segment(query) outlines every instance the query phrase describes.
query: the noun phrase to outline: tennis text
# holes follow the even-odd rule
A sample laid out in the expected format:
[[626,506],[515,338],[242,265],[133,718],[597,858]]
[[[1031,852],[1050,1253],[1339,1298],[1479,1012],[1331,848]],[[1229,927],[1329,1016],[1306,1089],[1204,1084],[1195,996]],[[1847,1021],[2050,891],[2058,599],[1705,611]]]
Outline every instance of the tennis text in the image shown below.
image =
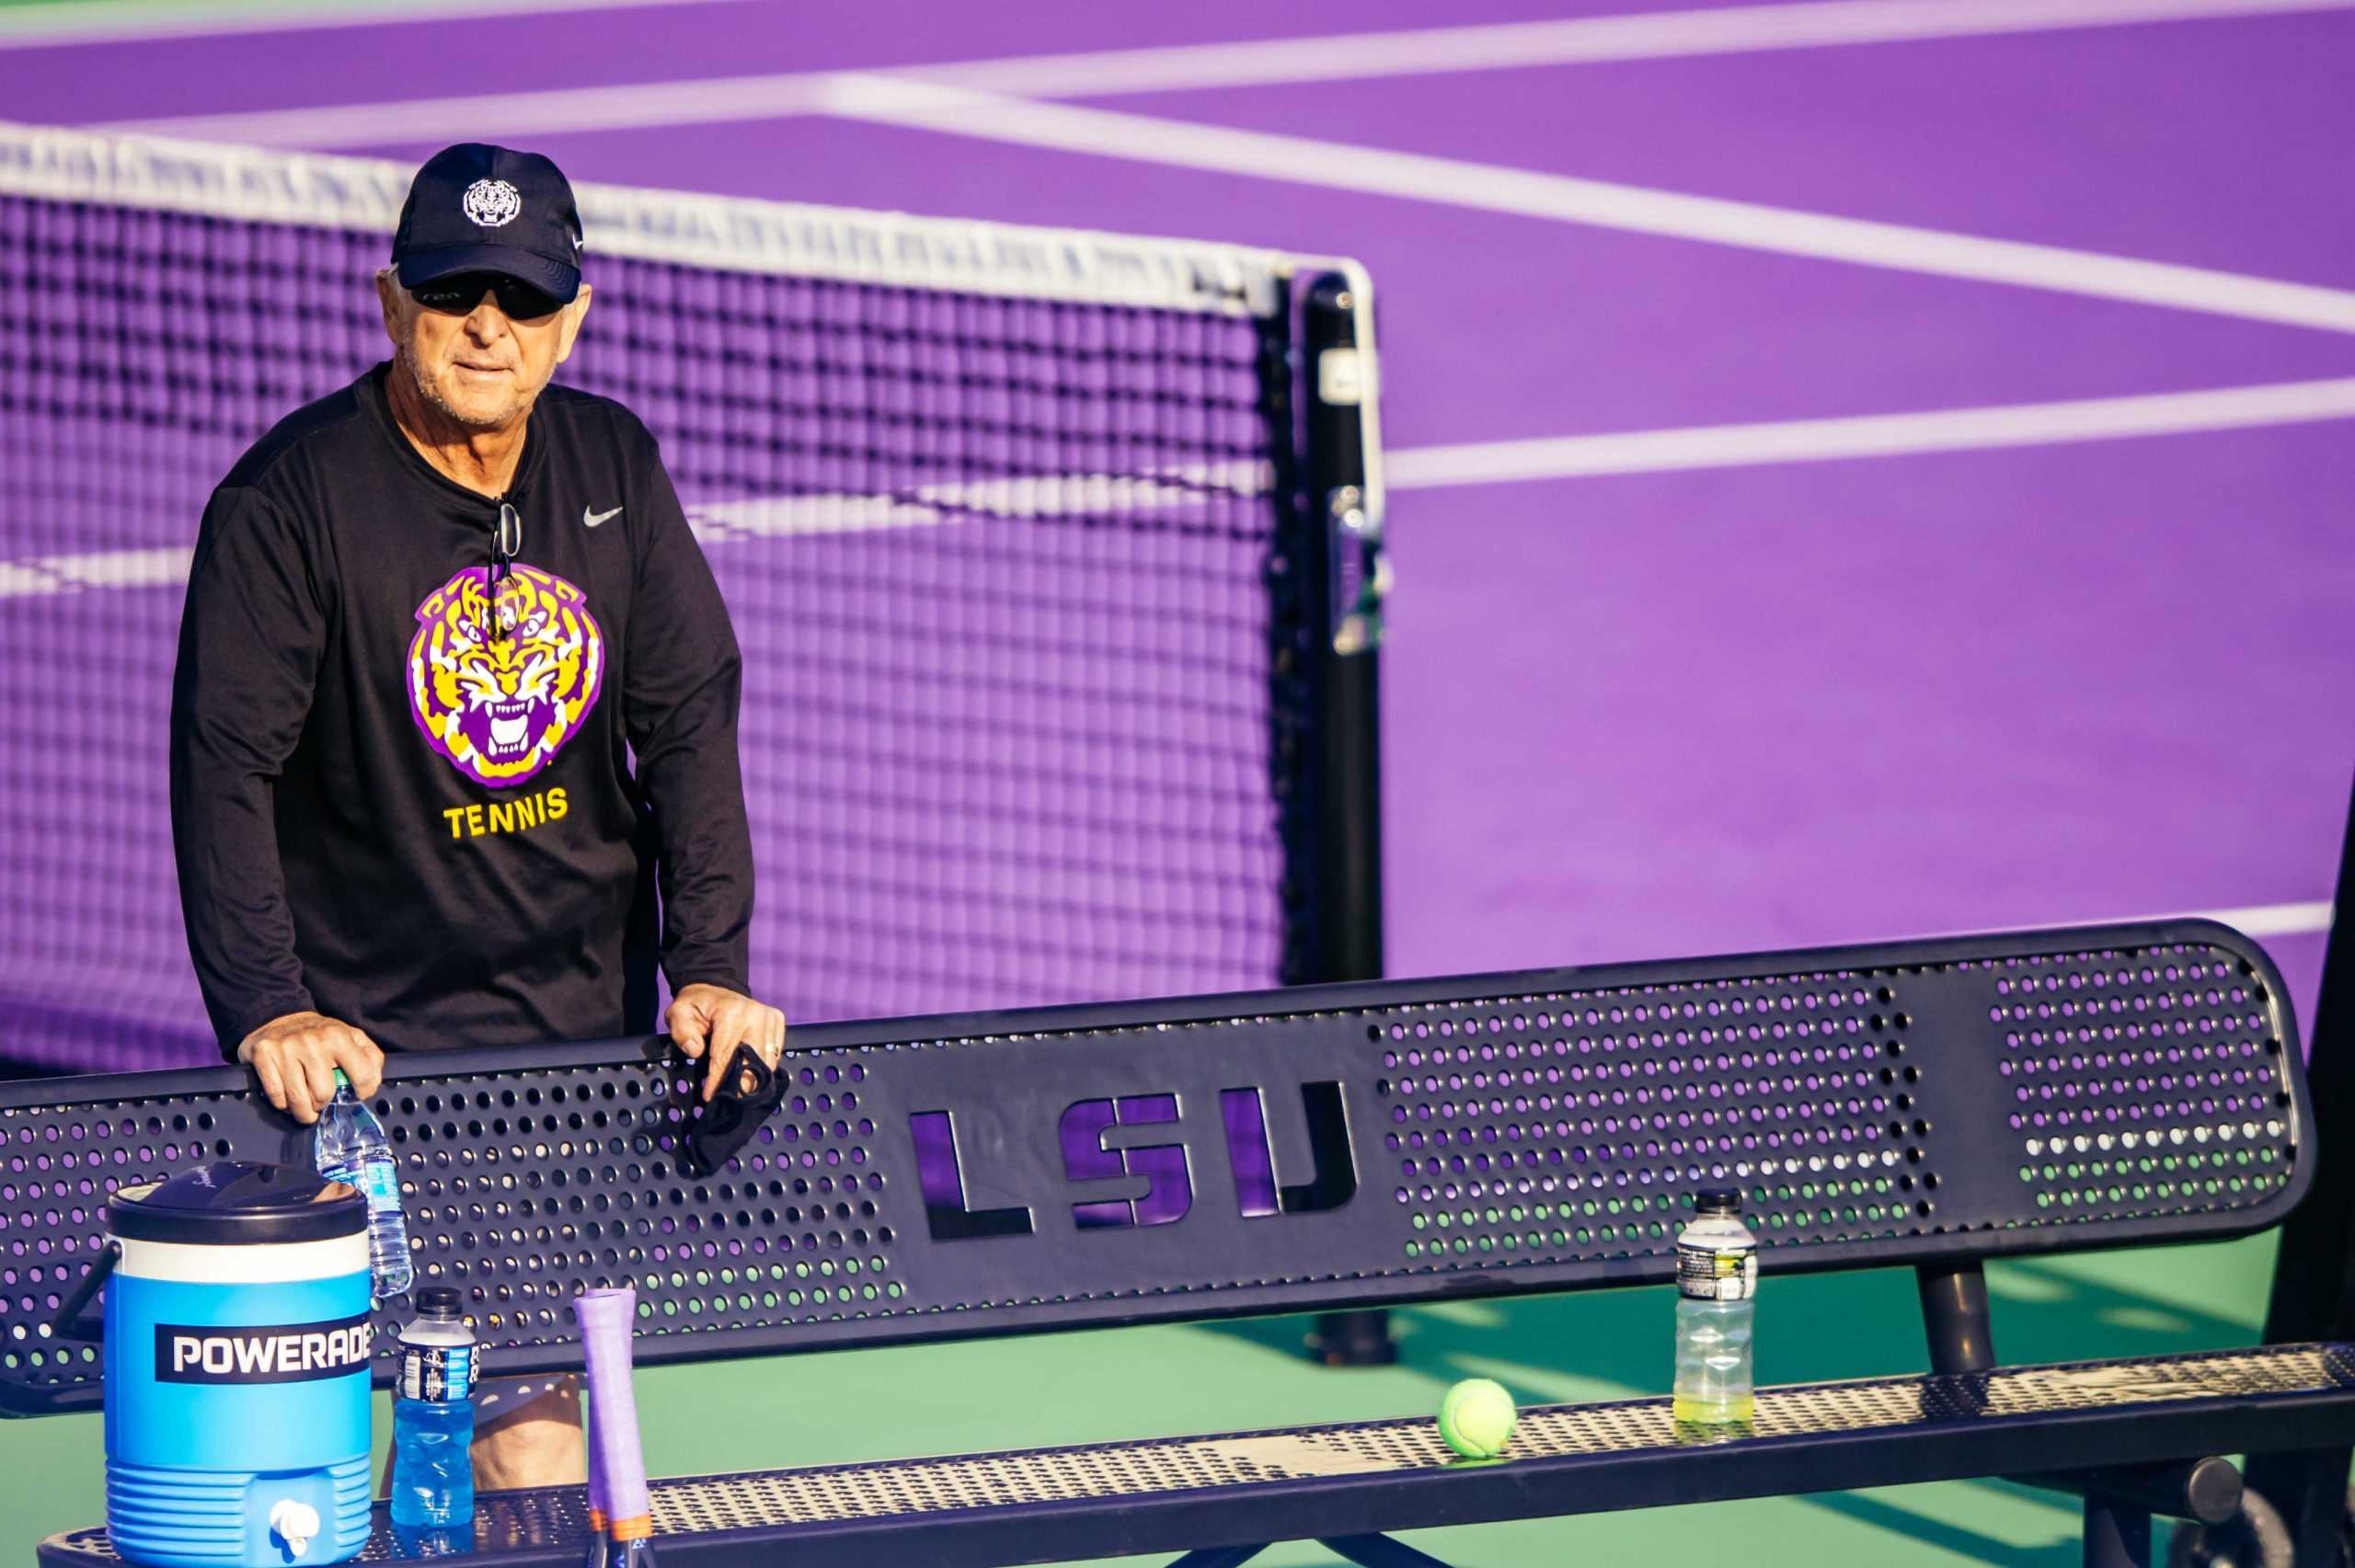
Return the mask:
[[442,812],[453,839],[526,830],[563,818],[569,810],[565,789],[559,786],[513,800],[446,808]]

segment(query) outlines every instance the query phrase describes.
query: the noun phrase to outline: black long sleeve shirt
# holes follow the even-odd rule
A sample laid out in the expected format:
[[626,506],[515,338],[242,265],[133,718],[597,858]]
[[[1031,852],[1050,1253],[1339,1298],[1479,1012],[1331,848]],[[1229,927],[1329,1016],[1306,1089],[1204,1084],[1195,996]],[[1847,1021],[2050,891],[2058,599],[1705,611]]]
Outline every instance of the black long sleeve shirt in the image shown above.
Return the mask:
[[726,609],[645,427],[615,402],[551,385],[535,403],[508,502],[522,520],[522,545],[503,574],[492,570],[500,505],[433,470],[393,422],[380,368],[281,422],[237,463],[207,506],[189,581],[174,688],[170,789],[179,882],[191,957],[224,1055],[270,1018],[312,1008],[362,1028],[388,1050],[609,1036],[653,1028],[656,956],[674,989],[700,980],[746,990],[753,875],[736,741],[741,662]]

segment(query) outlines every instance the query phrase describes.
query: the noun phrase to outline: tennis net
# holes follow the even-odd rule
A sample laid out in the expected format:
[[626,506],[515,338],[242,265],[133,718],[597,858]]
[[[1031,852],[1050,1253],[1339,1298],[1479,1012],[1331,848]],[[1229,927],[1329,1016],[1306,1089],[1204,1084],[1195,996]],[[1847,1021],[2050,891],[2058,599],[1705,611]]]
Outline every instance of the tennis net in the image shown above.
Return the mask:
[[[1296,930],[1312,873],[1301,759],[1314,698],[1285,651],[1305,635],[1285,536],[1302,521],[1299,321],[1308,283],[1345,266],[1246,249],[581,185],[595,309],[563,380],[621,399],[652,428],[731,609],[747,663],[742,742],[759,880],[754,982],[798,1018],[813,1020],[1238,989],[1304,978]],[[17,738],[0,777],[0,1059],[43,1070],[132,1069],[215,1059],[183,944],[170,852],[165,763],[170,676],[189,551],[206,496],[244,448],[279,418],[387,355],[372,289],[410,171],[392,164],[0,126],[0,718]]]

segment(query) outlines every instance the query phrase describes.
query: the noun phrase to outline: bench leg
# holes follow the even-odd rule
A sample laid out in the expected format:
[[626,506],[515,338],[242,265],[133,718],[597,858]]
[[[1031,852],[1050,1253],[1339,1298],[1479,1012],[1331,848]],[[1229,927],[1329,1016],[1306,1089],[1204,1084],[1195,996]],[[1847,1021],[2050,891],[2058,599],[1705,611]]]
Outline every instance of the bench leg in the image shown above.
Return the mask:
[[2296,1562],[2335,1565],[2344,1562],[2343,1544],[2349,1519],[2348,1475],[2355,1458],[2345,1449],[2316,1452],[2291,1452],[2250,1457],[2249,1467],[2250,1487],[2279,1507],[2292,1539]]
[[1269,1543],[1212,1549],[1202,1549],[1189,1552],[1170,1564],[1168,1568],[1236,1568],[1266,1550]]
[[1363,1568],[1448,1568],[1441,1561],[1384,1535],[1370,1534],[1359,1536],[1319,1539],[1318,1545]]
[[2085,1568],[2151,1568],[2152,1528],[2150,1513],[2136,1505],[2096,1494],[2087,1496],[2084,1509],[2083,1562]]

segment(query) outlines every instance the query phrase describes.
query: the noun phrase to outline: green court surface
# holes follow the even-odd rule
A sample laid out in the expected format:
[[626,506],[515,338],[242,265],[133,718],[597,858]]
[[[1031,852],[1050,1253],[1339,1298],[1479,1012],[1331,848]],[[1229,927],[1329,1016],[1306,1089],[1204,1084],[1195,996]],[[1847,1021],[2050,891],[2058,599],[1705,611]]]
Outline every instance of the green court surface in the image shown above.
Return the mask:
[[[1269,1319],[1210,1327],[1157,1327],[640,1369],[638,1395],[649,1470],[674,1474],[1187,1434],[1434,1412],[1447,1385],[1467,1376],[1494,1377],[1527,1403],[1665,1392],[1672,1322],[1671,1293],[1649,1288],[1413,1309],[1397,1314],[1403,1359],[1395,1368],[1336,1371],[1314,1368],[1296,1354],[1307,1320]],[[1988,1481],[1416,1532],[1404,1539],[1463,1568],[1649,1561],[1675,1542],[1739,1539],[1745,1563],[1923,1565],[1992,1562],[2056,1568],[2079,1562],[2076,1512],[2068,1499]],[[2262,1313],[2275,1242],[2270,1238],[1990,1266],[1998,1351],[2007,1363],[2159,1353],[2253,1343]],[[1922,1370],[1926,1365],[1910,1272],[1764,1279],[1757,1330],[1760,1380],[1787,1382]],[[0,1553],[24,1553],[46,1533],[98,1522],[103,1516],[101,1419],[87,1415],[0,1425]],[[1338,1561],[1311,1544],[1277,1548],[1254,1562],[1292,1568]],[[375,1424],[381,1448],[390,1426],[381,1401]]]

